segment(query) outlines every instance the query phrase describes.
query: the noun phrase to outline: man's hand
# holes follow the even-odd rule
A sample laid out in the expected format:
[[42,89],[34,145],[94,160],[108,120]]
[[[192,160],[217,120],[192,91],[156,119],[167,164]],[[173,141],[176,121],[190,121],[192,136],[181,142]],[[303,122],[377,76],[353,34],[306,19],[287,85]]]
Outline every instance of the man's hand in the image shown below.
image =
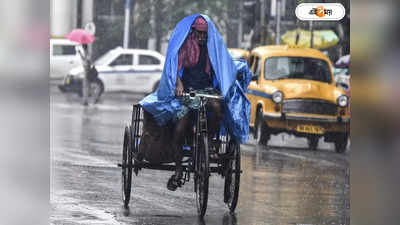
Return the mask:
[[177,75],[176,86],[175,92],[175,96],[177,96],[178,97],[183,95],[184,87],[182,82],[179,77],[179,75]]
[[183,85],[179,85],[177,84],[175,91],[175,95],[178,97],[183,95],[183,91],[184,91]]

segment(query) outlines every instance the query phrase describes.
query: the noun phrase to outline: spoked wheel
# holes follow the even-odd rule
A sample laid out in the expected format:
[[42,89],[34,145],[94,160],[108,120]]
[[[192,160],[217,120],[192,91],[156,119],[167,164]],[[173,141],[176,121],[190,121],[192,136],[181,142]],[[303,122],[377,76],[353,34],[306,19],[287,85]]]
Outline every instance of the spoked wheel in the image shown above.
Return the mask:
[[129,204],[131,191],[132,173],[132,151],[131,130],[130,126],[125,126],[124,139],[123,145],[122,164],[122,198],[124,205],[125,209],[126,207],[127,209]]
[[208,148],[208,144],[207,135],[202,135],[199,140],[198,147],[196,155],[196,167],[195,182],[196,202],[198,213],[200,217],[204,217],[207,207],[208,198],[209,178],[209,167]]
[[240,179],[241,168],[240,163],[241,156],[240,155],[240,145],[233,140],[229,141],[228,150],[229,158],[227,161],[226,166],[226,170],[224,190],[224,201],[227,205],[230,211],[230,212],[234,212],[237,205],[239,195]]

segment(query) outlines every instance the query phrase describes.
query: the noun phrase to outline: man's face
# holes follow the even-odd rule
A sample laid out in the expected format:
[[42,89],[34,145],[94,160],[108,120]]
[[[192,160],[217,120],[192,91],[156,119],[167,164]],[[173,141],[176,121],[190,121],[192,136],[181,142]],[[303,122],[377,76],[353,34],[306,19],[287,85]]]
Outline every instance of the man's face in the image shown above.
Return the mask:
[[194,29],[195,36],[199,45],[202,46],[206,45],[207,41],[207,31],[201,31]]

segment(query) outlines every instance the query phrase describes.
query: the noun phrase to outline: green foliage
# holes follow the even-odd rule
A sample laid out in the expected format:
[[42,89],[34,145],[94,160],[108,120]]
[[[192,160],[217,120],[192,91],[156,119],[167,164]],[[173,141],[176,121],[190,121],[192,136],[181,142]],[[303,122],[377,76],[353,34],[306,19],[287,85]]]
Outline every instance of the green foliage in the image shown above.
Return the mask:
[[136,38],[139,39],[147,39],[151,37],[152,35],[152,30],[151,25],[149,22],[151,19],[151,8],[152,6],[151,1],[142,1],[137,3],[136,7],[140,6],[139,15],[134,18],[136,18],[134,26],[134,30]]
[[217,1],[213,0],[199,0],[195,1],[191,0],[176,0],[172,1],[158,0],[137,0],[136,7],[140,7],[140,10],[134,12],[139,14],[135,16],[136,20],[134,25],[135,27],[135,34],[137,38],[146,39],[156,35],[152,33],[150,21],[152,11],[151,7],[154,6],[156,13],[156,29],[160,36],[166,36],[168,31],[172,30],[181,19],[192,14],[198,13],[208,15],[219,28],[221,26],[219,21],[227,20],[228,10],[228,5],[235,1],[233,0],[221,0]]

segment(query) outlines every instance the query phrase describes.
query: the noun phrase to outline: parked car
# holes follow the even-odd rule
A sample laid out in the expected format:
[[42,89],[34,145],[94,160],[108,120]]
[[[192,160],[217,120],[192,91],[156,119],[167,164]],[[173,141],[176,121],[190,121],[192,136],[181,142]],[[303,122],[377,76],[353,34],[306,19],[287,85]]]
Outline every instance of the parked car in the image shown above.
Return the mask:
[[340,57],[335,64],[334,72],[335,76],[335,80],[338,87],[340,87],[346,91],[349,92],[350,90],[350,70],[349,72],[350,66],[350,55],[346,55],[341,57]]
[[250,126],[254,132],[254,136],[259,144],[267,144],[271,134],[276,134],[284,132],[300,137],[305,137],[308,141],[309,148],[313,150],[317,149],[319,138],[324,137],[325,142],[334,142],[336,152],[340,153],[345,152],[349,136],[350,124],[349,98],[344,91],[336,86],[330,60],[318,50],[306,48],[300,48],[285,46],[263,46],[253,49],[250,56],[251,69],[254,75],[250,83],[247,96],[251,103],[251,111]]
[[[144,93],[150,93],[158,85],[165,61],[165,57],[156,51],[140,49],[126,49],[118,47],[109,51],[94,62],[94,65],[98,72],[99,81],[91,86],[96,85],[100,86],[101,92],[106,91],[126,91]],[[65,76],[64,83],[58,87],[64,92],[75,92],[81,95],[82,89],[82,83],[84,68],[81,66],[73,69]]]
[[338,87],[339,87],[346,91],[349,91],[350,87],[350,77],[349,70],[346,68],[336,68],[334,69],[335,81],[336,83]]
[[80,59],[75,47],[78,43],[73,42],[66,39],[50,39],[50,78],[62,78],[73,68],[81,65]]

